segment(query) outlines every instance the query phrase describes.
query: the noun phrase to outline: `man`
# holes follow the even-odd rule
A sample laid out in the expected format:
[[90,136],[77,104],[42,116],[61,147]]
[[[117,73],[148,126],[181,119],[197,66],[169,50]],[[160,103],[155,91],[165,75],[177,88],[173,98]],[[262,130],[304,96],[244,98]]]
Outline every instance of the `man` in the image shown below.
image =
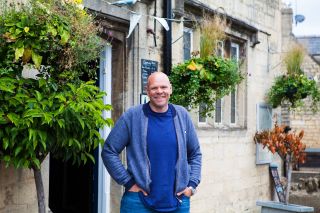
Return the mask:
[[[188,213],[190,208],[189,198],[195,193],[195,190],[200,181],[201,165],[201,154],[198,139],[193,125],[187,111],[182,107],[168,103],[172,90],[168,77],[163,72],[155,72],[149,76],[147,86],[147,94],[150,100],[148,103],[132,107],[121,116],[107,138],[101,154],[105,165],[112,178],[119,184],[124,185],[126,190],[122,198],[120,212],[125,213],[145,212],[148,213],[163,212]],[[118,155],[126,148],[127,158],[127,170],[123,165]]]

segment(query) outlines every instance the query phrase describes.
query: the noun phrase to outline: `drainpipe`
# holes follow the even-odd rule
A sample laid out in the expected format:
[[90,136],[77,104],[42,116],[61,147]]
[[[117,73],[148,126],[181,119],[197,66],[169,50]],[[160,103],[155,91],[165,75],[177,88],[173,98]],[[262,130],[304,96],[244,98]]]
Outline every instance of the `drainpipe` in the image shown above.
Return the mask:
[[[171,70],[172,66],[172,22],[171,20],[167,20],[168,26],[169,26],[169,30],[167,31],[165,31],[164,40],[163,50],[164,62],[163,61],[164,67],[164,73],[167,73],[165,74],[170,75]],[[167,17],[168,19],[172,19],[172,1],[170,0],[166,0],[164,4],[164,17]]]

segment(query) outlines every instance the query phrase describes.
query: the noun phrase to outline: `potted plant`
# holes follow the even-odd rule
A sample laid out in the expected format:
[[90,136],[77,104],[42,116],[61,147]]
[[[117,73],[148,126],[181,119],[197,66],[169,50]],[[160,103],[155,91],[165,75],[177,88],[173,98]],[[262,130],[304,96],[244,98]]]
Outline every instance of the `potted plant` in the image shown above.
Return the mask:
[[238,68],[238,63],[230,59],[215,55],[218,43],[224,40],[226,36],[224,31],[228,25],[225,18],[222,18],[218,16],[210,17],[209,15],[205,15],[200,26],[201,32],[200,53],[200,57],[196,57],[199,53],[193,55],[191,59],[184,62],[173,67],[169,77],[173,87],[173,93],[170,100],[174,103],[190,108],[197,108],[201,104],[206,104],[201,112],[203,116],[210,116],[215,107],[216,100],[227,95],[242,81],[243,77]]
[[272,154],[277,153],[285,163],[285,175],[287,180],[282,182],[281,183],[284,190],[284,203],[270,202],[264,202],[258,201],[257,204],[262,206],[262,212],[268,212],[268,209],[282,209],[277,212],[313,212],[313,208],[311,207],[302,206],[289,204],[289,194],[291,186],[291,178],[293,165],[299,162],[302,163],[305,161],[305,155],[304,151],[306,146],[302,141],[305,131],[301,130],[298,135],[296,132],[290,132],[291,128],[287,126],[279,126],[276,122],[274,128],[270,130],[264,130],[256,133],[254,137],[255,143],[259,143],[263,145],[263,148],[267,148]]
[[[102,111],[111,109],[111,106],[104,104],[102,99],[105,94],[95,85],[97,65],[97,61],[102,44],[98,35],[98,29],[93,20],[82,8],[78,1],[44,0],[31,0],[24,4],[11,4],[0,12],[0,101],[1,105],[0,112],[0,159],[6,166],[33,169],[38,200],[38,208],[40,213],[45,213],[45,201],[41,173],[41,164],[48,154],[55,158],[61,159],[65,161],[69,160],[76,164],[84,164],[89,160],[94,161],[92,150],[103,142],[98,129],[113,123],[111,119],[102,117]],[[25,70],[34,71],[36,74],[35,78],[24,77]]]
[[227,95],[242,81],[243,77],[238,70],[237,63],[230,59],[225,59],[212,55],[204,58],[193,58],[181,64],[179,64],[173,68],[169,77],[173,87],[173,93],[170,100],[174,103],[187,107],[196,108],[202,103],[205,103],[206,107],[203,111],[203,115],[210,115],[210,112],[215,109],[215,101]]
[[296,108],[305,104],[301,101],[308,96],[312,97],[312,102],[311,106],[313,111],[317,111],[318,107],[318,103],[320,99],[320,93],[318,88],[317,83],[314,79],[309,79],[303,72],[301,68],[304,56],[304,50],[300,45],[295,45],[287,52],[284,61],[286,65],[287,74],[276,77],[275,81],[273,85],[269,91],[267,95],[267,101],[271,106],[275,108],[279,106],[284,102],[289,103],[290,108]]

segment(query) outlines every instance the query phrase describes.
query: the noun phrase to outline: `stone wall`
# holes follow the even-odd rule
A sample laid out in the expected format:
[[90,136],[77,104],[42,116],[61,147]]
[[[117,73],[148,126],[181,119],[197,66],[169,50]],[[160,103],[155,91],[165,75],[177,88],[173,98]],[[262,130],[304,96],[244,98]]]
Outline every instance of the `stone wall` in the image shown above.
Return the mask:
[[[15,169],[11,167],[6,168],[3,162],[0,162],[0,213],[32,213],[38,211],[37,197],[34,179],[32,170],[24,169]],[[48,205],[48,198],[49,162],[48,157],[42,164],[42,175],[45,193],[46,205]]]
[[[6,168],[3,162],[0,161],[0,213],[29,213],[38,211],[37,196],[36,192],[34,179],[32,170],[24,169],[16,169],[12,167]],[[48,184],[49,166],[48,168],[49,161],[47,158],[42,165],[42,173],[45,191],[46,205],[48,205],[47,199],[48,197]],[[0,0],[0,12],[5,9],[13,2],[19,5],[20,3],[24,3],[28,0]]]
[[[244,93],[242,105],[245,113],[241,114],[245,126],[229,128],[214,128],[210,125],[204,127],[198,125],[196,113],[192,115],[197,129],[203,154],[203,162],[202,181],[199,186],[197,194],[191,198],[191,213],[231,213],[235,212],[248,213],[259,212],[259,208],[255,204],[257,200],[271,200],[273,195],[268,165],[256,165],[255,161],[256,155],[256,147],[252,138],[256,130],[256,105],[265,101],[265,93],[270,86],[273,78],[280,69],[277,65],[280,61],[281,43],[281,6],[280,1],[261,1],[243,0],[235,1],[210,0],[201,2],[213,8],[222,7],[227,14],[257,28],[260,43],[251,48],[250,38],[245,38],[246,76],[244,84]],[[162,71],[163,62],[162,43],[164,30],[158,22],[155,27],[157,47],[154,43],[153,35],[145,33],[148,27],[154,28],[154,20],[150,17],[143,16],[127,45],[128,51],[128,74],[125,87],[127,91],[124,102],[124,109],[139,103],[139,97],[141,89],[140,66],[140,60],[144,58],[159,61],[159,70]],[[16,184],[16,189],[11,194],[6,187],[8,179],[0,181],[0,212],[13,194],[18,197],[20,185],[29,187],[30,206],[36,205],[35,196],[35,189],[30,185],[33,180],[32,174],[26,173]],[[154,2],[159,2],[156,6],[158,16],[163,17],[163,1],[141,1],[130,9],[146,14],[154,14]],[[183,49],[182,38],[173,44],[172,59],[174,64],[181,62]],[[173,23],[173,42],[183,34],[183,23]],[[112,199],[114,203],[113,209],[117,209],[121,194],[121,189],[117,188]],[[101,4],[96,11],[112,11],[100,1],[95,1],[95,5]],[[194,47],[199,47],[199,31],[195,31],[194,36]],[[12,206],[16,207],[21,205],[22,209],[27,209],[28,205],[22,204],[26,201],[22,200]],[[116,13],[124,20],[128,21],[128,13]],[[0,172],[0,179],[6,170],[2,168]],[[273,161],[280,163],[279,159],[274,157]],[[12,179],[16,178],[19,174],[12,174]],[[14,212],[13,208],[4,213]],[[33,208],[27,212],[35,212]],[[121,11],[114,7],[114,11]]]
[[[274,198],[274,194],[269,173],[269,164],[256,165],[256,147],[253,141],[253,136],[257,128],[256,104],[265,102],[265,93],[270,86],[275,75],[280,71],[280,67],[276,65],[280,62],[281,42],[281,6],[279,1],[213,1],[200,1],[210,8],[215,9],[219,7],[223,7],[226,14],[258,29],[258,38],[260,42],[255,47],[251,47],[250,38],[246,37],[245,32],[236,32],[228,31],[228,33],[246,40],[245,45],[245,79],[243,84],[239,89],[244,93],[243,98],[239,103],[243,111],[236,115],[242,118],[243,125],[236,126],[225,125],[222,127],[216,127],[209,123],[205,125],[198,124],[198,116],[195,112],[192,115],[200,141],[203,154],[203,160],[202,181],[198,188],[198,192],[195,196],[191,198],[191,213],[234,213],[238,212],[245,213],[259,212],[260,210],[256,205],[256,200],[269,200]],[[193,41],[194,47],[199,47],[199,40],[198,31],[194,31],[195,36]],[[173,60],[177,63],[181,61],[182,54],[175,54]],[[273,161],[278,163],[281,172],[281,160],[274,155]],[[181,30],[181,24],[176,30]],[[179,46],[178,41],[173,45]],[[175,33],[175,37],[182,33]],[[182,40],[180,46],[182,52]]]
[[[293,129],[299,130],[303,129],[305,132],[303,140],[306,144],[308,148],[320,148],[319,131],[320,133],[320,112],[315,112],[317,113],[312,112],[310,105],[311,101],[309,97],[304,100],[305,104],[306,102],[306,106],[291,112],[290,120],[292,125]],[[304,61],[302,68],[309,78],[314,78],[318,79],[320,75],[320,67],[310,56],[306,55]]]
[[320,177],[319,168],[318,171],[297,171],[293,172],[292,177],[293,177],[292,181],[293,181],[291,188],[289,199],[289,202],[292,203],[297,204],[314,207],[315,213],[320,213],[320,202],[319,204],[320,196]]

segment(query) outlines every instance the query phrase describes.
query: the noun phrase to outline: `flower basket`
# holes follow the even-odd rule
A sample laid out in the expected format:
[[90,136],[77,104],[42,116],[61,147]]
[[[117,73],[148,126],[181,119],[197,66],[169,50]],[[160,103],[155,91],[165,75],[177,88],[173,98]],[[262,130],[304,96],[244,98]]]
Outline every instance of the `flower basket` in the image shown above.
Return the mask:
[[173,67],[170,77],[173,88],[173,93],[171,97],[171,102],[187,107],[196,108],[203,102],[206,106],[203,112],[203,116],[212,115],[209,113],[215,109],[215,101],[227,95],[242,81],[243,77],[239,71],[237,63],[235,61],[212,55],[204,58],[193,58],[183,63]]
[[312,108],[315,112],[317,109],[317,104],[320,99],[320,93],[316,81],[312,79],[308,79],[303,73],[299,75],[284,75],[277,77],[274,84],[269,91],[267,95],[267,100],[270,105],[275,108],[281,105],[285,101],[289,102],[291,108],[295,108],[303,105],[302,100],[309,96],[312,98]]
[[284,60],[286,67],[286,74],[276,78],[274,83],[267,95],[267,100],[271,106],[275,108],[282,105],[283,101],[289,103],[289,108],[296,108],[304,105],[302,100],[309,96],[313,99],[312,100],[311,107],[314,112],[318,110],[318,103],[320,99],[320,94],[317,83],[314,79],[310,79],[306,76],[301,68],[303,61],[305,51],[303,47],[299,45],[294,45],[286,54]]

